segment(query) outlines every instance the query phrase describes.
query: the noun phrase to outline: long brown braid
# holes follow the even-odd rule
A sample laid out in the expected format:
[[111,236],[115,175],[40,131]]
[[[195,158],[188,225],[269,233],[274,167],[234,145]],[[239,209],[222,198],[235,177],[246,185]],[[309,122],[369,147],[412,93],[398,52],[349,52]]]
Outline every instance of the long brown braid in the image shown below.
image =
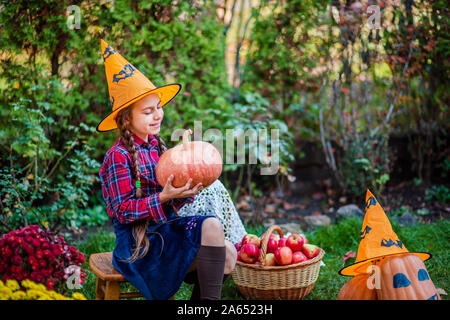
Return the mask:
[[[118,113],[116,120],[118,127],[121,140],[123,144],[132,157],[132,162],[133,166],[132,171],[132,179],[141,182],[141,174],[139,166],[139,155],[134,145],[133,140],[132,133],[129,129],[129,125],[131,121],[131,114],[132,106],[125,108]],[[136,247],[134,250],[133,254],[127,261],[133,262],[141,258],[147,254],[149,247],[149,241],[147,235],[147,229],[149,225],[149,219],[142,219],[133,223],[132,229],[132,233],[136,243]],[[159,157],[168,149],[166,145],[159,135],[154,135],[158,142],[157,148]],[[136,186],[136,199],[142,198],[144,194],[141,188]],[[172,205],[176,214],[177,214],[176,208]],[[142,246],[143,248],[142,252],[140,253]]]

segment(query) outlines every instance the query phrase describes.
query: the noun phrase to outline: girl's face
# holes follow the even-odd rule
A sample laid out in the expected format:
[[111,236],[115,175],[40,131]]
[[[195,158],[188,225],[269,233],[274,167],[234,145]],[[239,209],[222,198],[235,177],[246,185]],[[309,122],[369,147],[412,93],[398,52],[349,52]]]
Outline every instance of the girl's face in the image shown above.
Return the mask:
[[159,134],[160,130],[160,126],[164,116],[164,112],[163,109],[160,105],[160,100],[157,94],[151,94],[139,100],[133,104],[131,112],[131,119],[130,128],[134,133],[145,141],[148,141],[148,135],[154,135]]

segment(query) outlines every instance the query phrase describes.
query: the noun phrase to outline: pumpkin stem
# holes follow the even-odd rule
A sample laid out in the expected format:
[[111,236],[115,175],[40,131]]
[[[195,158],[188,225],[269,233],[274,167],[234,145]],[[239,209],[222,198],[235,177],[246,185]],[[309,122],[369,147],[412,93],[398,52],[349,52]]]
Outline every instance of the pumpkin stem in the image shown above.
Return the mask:
[[182,138],[183,148],[184,150],[188,150],[189,137],[192,133],[192,130],[190,129],[188,129],[184,131]]

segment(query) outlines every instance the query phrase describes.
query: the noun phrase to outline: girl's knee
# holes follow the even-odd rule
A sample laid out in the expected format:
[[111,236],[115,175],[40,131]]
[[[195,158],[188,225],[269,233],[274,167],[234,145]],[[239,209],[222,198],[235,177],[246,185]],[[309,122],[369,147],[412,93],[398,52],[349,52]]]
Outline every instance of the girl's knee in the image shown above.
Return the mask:
[[220,236],[220,234],[223,238],[223,228],[221,222],[216,218],[207,218],[203,223],[203,230],[207,232],[214,233],[218,236]]
[[224,241],[223,228],[221,222],[216,218],[208,218],[203,222],[202,229],[202,244],[207,245],[215,245],[222,246],[224,245]]

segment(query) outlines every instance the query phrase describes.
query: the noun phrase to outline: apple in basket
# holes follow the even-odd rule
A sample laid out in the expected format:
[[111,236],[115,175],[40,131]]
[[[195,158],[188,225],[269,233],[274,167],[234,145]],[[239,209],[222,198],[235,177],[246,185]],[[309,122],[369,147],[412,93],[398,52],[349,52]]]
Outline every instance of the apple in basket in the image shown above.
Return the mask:
[[268,266],[275,266],[276,264],[275,256],[274,253],[267,253],[265,259],[265,265]]
[[286,245],[287,238],[283,237],[281,238],[280,238],[278,242],[278,246],[279,248],[287,246]]
[[[275,234],[271,233],[273,234],[270,234],[269,239],[275,239],[276,241],[276,237]],[[264,237],[266,233],[265,232],[261,235],[260,240],[262,242]]]
[[303,235],[301,235],[299,236],[303,238],[303,244],[309,244],[309,242],[305,236]]
[[291,249],[293,252],[300,251],[303,247],[303,238],[298,234],[290,234],[286,242],[286,245],[291,248]]
[[242,242],[242,246],[249,243],[254,244],[258,247],[260,247],[260,241],[259,237],[253,234],[247,234],[243,237]]
[[292,251],[289,247],[285,246],[284,247],[278,248],[275,252],[275,259],[277,264],[280,265],[286,265],[291,264],[292,260]]
[[302,251],[308,259],[311,259],[315,257],[319,254],[320,250],[320,249],[318,246],[310,244],[305,244],[303,247]]
[[273,239],[269,239],[267,246],[267,252],[270,253],[275,253],[276,249],[277,251],[278,246],[278,242],[274,237]]
[[301,251],[297,251],[292,254],[292,264],[294,264],[302,262],[308,260],[308,259]]
[[259,249],[256,245],[251,243],[248,243],[243,245],[240,251],[240,257],[243,262],[251,264],[255,263],[258,259],[259,255]]

